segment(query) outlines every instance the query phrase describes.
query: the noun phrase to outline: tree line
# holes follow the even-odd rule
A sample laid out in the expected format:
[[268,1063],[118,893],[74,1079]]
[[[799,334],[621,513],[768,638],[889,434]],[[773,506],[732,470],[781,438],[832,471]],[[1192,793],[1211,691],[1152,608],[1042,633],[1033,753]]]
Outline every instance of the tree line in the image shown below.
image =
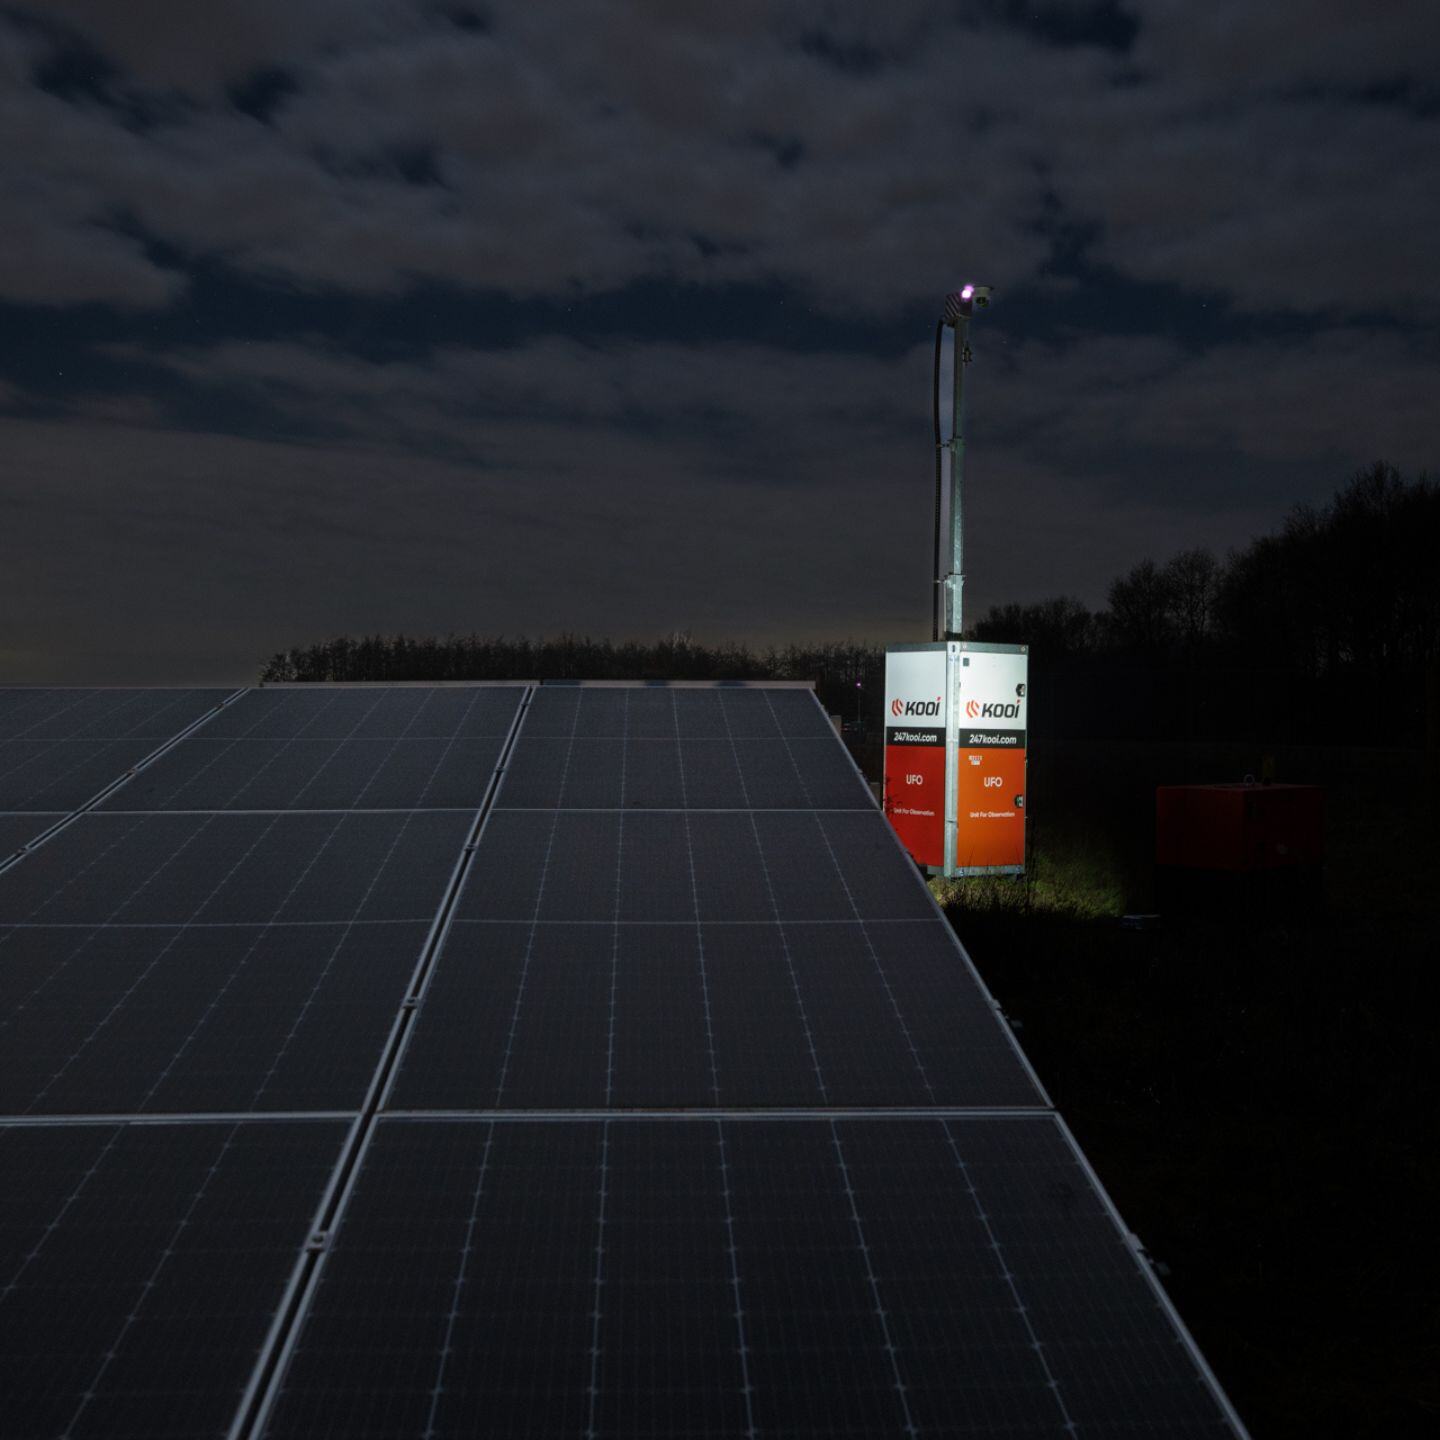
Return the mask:
[[1353,477],[1326,506],[1297,506],[1277,534],[1260,537],[1222,562],[1206,549],[1186,549],[1162,565],[1147,559],[1111,583],[1105,610],[1094,612],[1066,596],[1034,604],[994,606],[975,628],[975,639],[1026,641],[1036,653],[1055,658],[1103,654],[1166,664],[1207,658],[1276,666],[1315,678],[1353,673],[1398,677],[1440,656],[1440,488],[1425,476],[1409,483],[1383,461]]
[[[1424,736],[1428,684],[1433,723],[1440,663],[1440,488],[1425,475],[1411,481],[1381,461],[1352,477],[1326,505],[1296,507],[1276,533],[1261,537],[1223,559],[1202,548],[1185,549],[1164,562],[1145,559],[1110,584],[1104,609],[1092,610],[1072,596],[992,606],[966,634],[974,640],[1029,645],[1032,670],[1032,729],[1050,734],[1229,738],[1413,745]],[[544,639],[468,634],[434,638],[398,635],[342,636],[275,654],[261,670],[261,683],[321,681],[467,681],[491,679],[812,680],[828,711],[874,731],[882,720],[884,646],[854,641],[758,648],[737,644],[702,645],[681,634],[648,644],[566,635]]]
[[1051,721],[1057,733],[1130,735],[1382,746],[1436,744],[1440,712],[1440,487],[1423,474],[1408,481],[1392,466],[1379,462],[1356,474],[1324,505],[1295,507],[1277,532],[1256,539],[1223,559],[1200,547],[1184,550],[1161,564],[1147,558],[1111,582],[1105,608],[1093,612],[1072,597],[993,607],[974,628],[975,639],[1029,643],[1042,713],[1048,677]]
[[654,642],[620,642],[570,634],[540,639],[472,634],[438,637],[395,635],[341,636],[275,654],[261,669],[260,683],[533,680],[794,680],[814,683],[828,710],[854,718],[857,698],[883,681],[884,648],[856,641],[757,648],[739,644],[701,645],[682,633]]

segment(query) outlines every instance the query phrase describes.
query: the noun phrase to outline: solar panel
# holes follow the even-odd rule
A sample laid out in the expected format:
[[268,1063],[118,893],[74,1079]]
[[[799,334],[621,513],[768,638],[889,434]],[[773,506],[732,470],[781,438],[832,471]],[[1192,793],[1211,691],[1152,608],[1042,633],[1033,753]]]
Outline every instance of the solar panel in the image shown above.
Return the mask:
[[214,690],[6,690],[0,691],[0,811],[69,811],[86,803],[166,741],[179,734],[217,706],[229,692]]
[[[609,1435],[1221,1435],[1241,1430],[814,700],[803,686],[283,687],[165,702],[160,693],[0,691],[0,746],[142,744],[147,764],[85,788],[19,749],[16,786],[55,808],[0,807],[0,1164],[25,1178],[0,1209],[0,1386],[21,1433],[273,1436]],[[60,820],[46,842],[6,864],[11,850]]]
[[0,878],[0,931],[13,924],[170,925],[429,920],[469,826],[468,813],[447,811],[339,812],[229,814],[214,812],[85,815]]
[[6,1176],[0,1206],[0,1430],[7,1436],[195,1436],[223,1434],[240,1400],[340,1152],[344,1124],[274,1123],[0,1126],[0,1170]]
[[[480,688],[248,693],[112,794],[109,805],[84,813],[0,877],[0,1110],[17,1115],[355,1111],[362,1105],[504,741],[487,733],[518,708],[522,689]],[[286,772],[295,782],[260,792],[306,742],[324,747],[326,764]],[[449,773],[464,793],[437,795],[434,781]],[[290,734],[248,739],[257,726]],[[401,745],[412,746],[405,766],[393,763]],[[402,802],[400,808],[364,805],[377,798]],[[216,741],[209,726],[218,722],[230,736]],[[33,699],[26,711],[55,711]],[[465,809],[436,803],[465,797]]]
[[88,926],[40,926],[10,930],[0,944],[0,1097],[11,1114],[54,1114],[356,1110],[360,1107],[425,939],[428,920],[404,923]]
[[1054,1118],[938,1117],[920,1119],[794,1118],[381,1121],[283,1383],[268,1436],[800,1435],[824,1436],[1147,1434],[1210,1437],[1230,1433],[1214,1397]]
[[[399,1070],[390,1103],[404,1109],[701,1105],[1044,1104],[1044,1100],[826,723],[811,697],[790,690],[558,689],[537,692],[482,836],[475,863]],[[740,758],[732,809],[678,809],[715,764],[694,768],[694,746],[717,746]],[[631,781],[632,758],[667,745],[674,765],[654,808],[639,809]],[[776,779],[750,808],[745,747],[772,747],[790,771],[789,791]],[[735,724],[744,737],[683,739],[682,730]],[[809,808],[811,790],[847,798],[846,811]],[[526,738],[536,717],[549,730],[568,723],[572,737]],[[778,794],[805,808],[769,808]],[[631,705],[644,738],[630,736]]]
[[173,750],[107,803],[110,810],[274,810],[475,808],[483,797],[522,693],[514,687],[462,689],[261,690],[249,692],[184,745]]
[[180,733],[232,692],[219,689],[114,688],[110,689],[49,689],[0,687],[0,741],[59,742],[134,738],[164,740]]

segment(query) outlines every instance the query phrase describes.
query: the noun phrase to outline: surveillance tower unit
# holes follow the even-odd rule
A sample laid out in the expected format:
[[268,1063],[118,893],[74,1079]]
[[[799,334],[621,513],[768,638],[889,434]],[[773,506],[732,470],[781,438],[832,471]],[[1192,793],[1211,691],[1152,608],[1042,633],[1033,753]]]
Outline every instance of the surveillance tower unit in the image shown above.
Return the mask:
[[[933,643],[890,647],[886,655],[884,810],[902,843],[917,863],[930,872],[950,877],[983,874],[1022,874],[1025,869],[1028,681],[1028,647],[963,640],[963,376],[973,358],[967,332],[975,310],[989,305],[990,288],[968,285],[948,296],[936,338],[936,395],[937,495]],[[940,339],[944,327],[953,330],[955,352],[952,431],[948,444],[940,442],[938,408]],[[944,545],[939,486],[941,452],[949,450],[948,546]],[[941,576],[942,558],[948,560],[948,572]]]

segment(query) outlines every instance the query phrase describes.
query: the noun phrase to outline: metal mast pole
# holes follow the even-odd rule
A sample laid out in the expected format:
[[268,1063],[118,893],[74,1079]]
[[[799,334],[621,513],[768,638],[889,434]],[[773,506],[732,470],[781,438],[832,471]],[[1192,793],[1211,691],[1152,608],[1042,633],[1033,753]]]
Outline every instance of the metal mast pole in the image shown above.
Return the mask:
[[951,459],[949,492],[950,520],[949,571],[942,583],[943,632],[947,640],[960,640],[963,627],[963,599],[964,565],[963,554],[964,374],[973,357],[968,342],[968,327],[976,306],[987,307],[991,293],[990,287],[967,286],[947,297],[944,320],[954,328],[952,432],[948,447]]

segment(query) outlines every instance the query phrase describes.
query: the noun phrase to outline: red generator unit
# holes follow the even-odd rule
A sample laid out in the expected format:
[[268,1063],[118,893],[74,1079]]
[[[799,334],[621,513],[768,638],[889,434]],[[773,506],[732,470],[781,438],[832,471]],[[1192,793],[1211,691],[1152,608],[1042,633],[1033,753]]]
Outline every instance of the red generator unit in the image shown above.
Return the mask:
[[1324,852],[1323,837],[1324,792],[1320,786],[1250,783],[1162,786],[1156,791],[1156,844],[1157,888],[1163,900],[1173,905],[1189,901],[1206,904],[1229,896],[1259,903],[1284,898],[1306,901],[1318,899]]

